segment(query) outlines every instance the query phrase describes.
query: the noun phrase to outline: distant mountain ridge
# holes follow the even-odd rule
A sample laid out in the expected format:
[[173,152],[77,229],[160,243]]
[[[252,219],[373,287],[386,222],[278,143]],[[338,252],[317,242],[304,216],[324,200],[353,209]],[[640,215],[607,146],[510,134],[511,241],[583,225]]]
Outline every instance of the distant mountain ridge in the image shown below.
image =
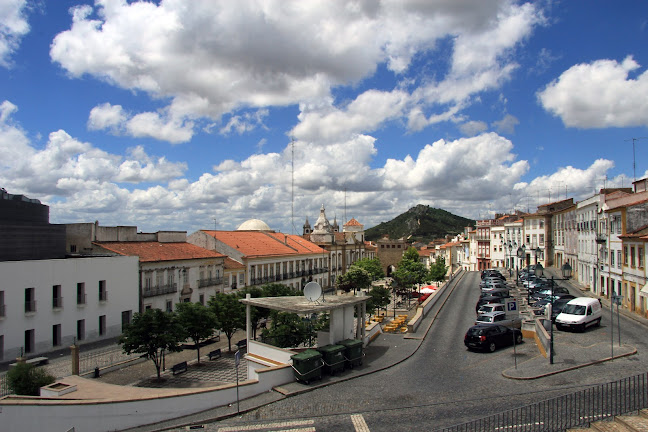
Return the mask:
[[417,241],[427,243],[435,239],[442,238],[446,235],[455,235],[461,233],[466,226],[475,226],[475,221],[470,219],[455,215],[447,211],[419,204],[415,207],[387,222],[383,222],[376,226],[365,230],[365,239],[373,241],[378,240],[386,234],[392,239],[404,238],[410,242],[415,242]]

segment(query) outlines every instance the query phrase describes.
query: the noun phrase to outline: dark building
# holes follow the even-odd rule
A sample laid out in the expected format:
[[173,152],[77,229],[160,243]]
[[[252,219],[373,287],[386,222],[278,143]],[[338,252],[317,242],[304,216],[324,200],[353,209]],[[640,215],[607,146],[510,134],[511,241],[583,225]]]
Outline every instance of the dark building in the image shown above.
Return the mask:
[[49,207],[42,204],[37,199],[30,199],[22,195],[13,195],[2,189],[0,193],[0,261],[34,260],[47,259],[65,258],[65,225],[54,225],[49,223]]

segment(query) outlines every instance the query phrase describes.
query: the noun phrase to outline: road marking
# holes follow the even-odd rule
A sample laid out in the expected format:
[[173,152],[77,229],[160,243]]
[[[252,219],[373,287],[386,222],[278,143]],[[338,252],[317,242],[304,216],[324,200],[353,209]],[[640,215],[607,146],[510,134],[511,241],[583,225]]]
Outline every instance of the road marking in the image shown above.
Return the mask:
[[364,419],[362,415],[358,414],[354,415],[351,415],[351,419],[354,426],[356,432],[370,432],[370,430]]
[[[265,429],[284,428],[289,427],[300,426],[313,425],[315,420],[304,420],[302,421],[297,421],[283,422],[260,424],[257,425],[241,426],[223,427],[218,429],[218,432],[225,432],[248,431],[260,430]],[[315,428],[303,428],[301,429],[285,429],[284,432],[290,431],[293,432],[315,432]],[[278,432],[283,432],[281,431],[275,431]]]

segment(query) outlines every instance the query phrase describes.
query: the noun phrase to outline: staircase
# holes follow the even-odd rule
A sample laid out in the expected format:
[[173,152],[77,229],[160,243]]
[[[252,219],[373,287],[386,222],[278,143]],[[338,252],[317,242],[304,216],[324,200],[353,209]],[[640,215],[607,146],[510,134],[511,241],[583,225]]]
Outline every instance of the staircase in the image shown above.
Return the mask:
[[638,415],[624,415],[614,417],[613,421],[599,421],[591,423],[590,428],[574,428],[567,430],[570,432],[581,432],[585,431],[602,432],[648,432],[648,409],[644,409],[639,411]]

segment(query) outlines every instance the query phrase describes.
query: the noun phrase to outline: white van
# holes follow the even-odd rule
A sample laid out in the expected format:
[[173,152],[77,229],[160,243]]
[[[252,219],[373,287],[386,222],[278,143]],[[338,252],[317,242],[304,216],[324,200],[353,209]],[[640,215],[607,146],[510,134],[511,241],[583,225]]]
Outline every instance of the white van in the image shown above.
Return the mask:
[[584,297],[580,297],[570,300],[564,307],[561,313],[557,316],[555,321],[557,329],[574,329],[580,331],[584,331],[586,327],[591,325],[596,326],[600,325],[602,313],[601,305],[598,299]]

